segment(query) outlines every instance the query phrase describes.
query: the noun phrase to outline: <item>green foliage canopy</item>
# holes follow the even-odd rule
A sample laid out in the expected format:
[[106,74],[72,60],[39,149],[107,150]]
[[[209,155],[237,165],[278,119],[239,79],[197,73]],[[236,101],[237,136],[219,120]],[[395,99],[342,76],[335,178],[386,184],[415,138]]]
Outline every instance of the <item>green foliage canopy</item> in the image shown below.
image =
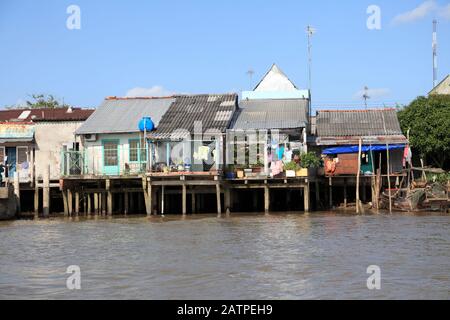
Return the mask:
[[398,112],[398,116],[402,130],[406,134],[410,129],[410,142],[412,149],[419,153],[424,158],[432,159],[434,165],[443,168],[445,164],[450,158],[450,95],[432,95],[428,97],[419,97]]

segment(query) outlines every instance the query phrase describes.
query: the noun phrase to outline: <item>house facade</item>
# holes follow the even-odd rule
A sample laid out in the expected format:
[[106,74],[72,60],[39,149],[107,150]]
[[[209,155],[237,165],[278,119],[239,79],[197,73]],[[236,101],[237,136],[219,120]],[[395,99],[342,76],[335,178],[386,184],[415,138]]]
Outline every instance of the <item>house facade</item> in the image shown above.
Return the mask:
[[63,108],[47,109],[24,109],[0,111],[0,162],[4,164],[6,168],[4,176],[9,178],[13,178],[16,172],[19,176],[19,180],[23,183],[28,182],[32,183],[42,178],[46,168],[50,167],[50,175],[51,179],[55,180],[59,179],[61,162],[60,153],[65,148],[76,148],[77,142],[75,135],[75,130],[92,114],[93,110],[77,108]]
[[227,156],[230,160],[229,163],[249,168],[256,165],[264,168],[265,176],[280,174],[275,169],[280,162],[288,163],[294,159],[293,154],[307,153],[307,138],[308,132],[310,99],[308,90],[299,90],[275,63],[252,91],[244,91],[237,111],[227,138],[229,150]]
[[221,169],[224,162],[224,140],[226,131],[229,127],[234,114],[237,109],[237,94],[205,94],[201,95],[180,95],[175,97],[175,101],[164,115],[155,130],[147,134],[150,145],[150,171],[159,172],[202,172],[217,171]]
[[430,91],[429,95],[450,95],[450,75],[447,75],[437,86]]
[[69,152],[65,153],[68,162],[63,171],[63,175],[121,176],[126,175],[138,175],[146,172],[147,168],[148,147],[145,142],[144,133],[139,130],[139,123],[144,117],[151,118],[154,127],[158,127],[160,120],[175,100],[173,97],[153,98],[123,98],[112,97],[105,99],[92,115],[75,133],[81,138],[81,151],[73,155]]
[[375,109],[371,110],[325,110],[317,112],[316,121],[316,136],[315,145],[323,156],[326,175],[356,175],[358,171],[359,142],[361,141],[361,172],[365,175],[374,175],[379,168],[383,174],[387,173],[387,150],[389,150],[389,167],[390,173],[397,173],[403,170],[403,161],[408,142],[401,130],[395,109]]

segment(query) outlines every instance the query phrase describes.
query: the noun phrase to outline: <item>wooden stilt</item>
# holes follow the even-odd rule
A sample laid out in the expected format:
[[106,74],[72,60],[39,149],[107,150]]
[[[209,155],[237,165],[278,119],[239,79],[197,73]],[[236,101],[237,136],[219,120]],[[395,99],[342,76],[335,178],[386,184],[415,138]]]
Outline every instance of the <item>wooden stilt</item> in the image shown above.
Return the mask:
[[16,200],[16,210],[19,214],[21,212],[20,195],[20,186],[19,173],[15,171],[14,176],[13,184],[14,188],[14,192]]
[[187,199],[187,195],[186,186],[184,183],[182,186],[182,214],[185,215],[187,214],[187,203],[186,205]]
[[153,214],[154,200],[153,194],[154,196],[153,187],[151,181],[149,180],[148,182],[147,189],[148,203],[149,209],[147,213],[149,216]]
[[358,166],[357,171],[356,190],[356,213],[359,214],[360,212],[360,195],[359,191],[360,181],[361,161],[361,155],[362,143],[362,139],[359,139],[358,156]]
[[224,191],[224,197],[225,207],[225,211],[228,215],[231,211],[231,188],[227,187],[226,187]]
[[304,211],[306,212],[310,212],[310,186],[309,182],[306,182],[304,189],[303,187],[304,195]]
[[69,216],[68,204],[67,195],[66,191],[64,190],[61,191],[63,200],[64,213],[64,216]]
[[315,196],[316,206],[316,210],[318,210],[320,206],[320,189],[318,180],[316,178],[315,185]]
[[98,193],[94,193],[94,213],[95,215],[99,215],[99,195]]
[[91,215],[92,213],[91,198],[91,194],[86,194],[87,206],[86,216],[87,215]]
[[111,182],[108,178],[106,181],[107,199],[107,213],[108,215],[112,215],[113,211],[113,195],[111,191]]
[[344,196],[344,208],[347,208],[348,201],[347,196],[347,180],[348,179],[344,178],[344,190],[343,188]]
[[217,212],[219,216],[220,216],[222,212],[221,205],[221,194],[220,185],[218,182],[216,185],[216,196],[217,208]]
[[48,217],[50,212],[50,167],[48,164],[45,168],[43,179],[43,215],[44,217]]
[[101,198],[101,211],[102,215],[106,215],[106,194],[107,193],[103,192],[100,194]]
[[165,211],[165,205],[164,201],[165,195],[165,186],[162,186],[161,189],[161,215],[164,215]]
[[72,192],[69,188],[67,191],[67,196],[68,210],[69,216],[72,216],[73,212],[73,199]]
[[129,210],[129,194],[130,193],[126,192],[124,194],[124,214],[127,215]]
[[79,210],[80,198],[78,190],[76,193],[75,191],[75,215],[79,215]]
[[329,208],[332,209],[333,207],[333,191],[332,182],[332,178],[330,175],[329,180]]
[[266,182],[264,186],[264,210],[265,214],[268,214],[270,210],[270,191],[269,187]]
[[[37,185],[38,184],[35,184],[34,197],[34,213],[35,217],[38,217],[39,213],[39,189]],[[67,210],[66,212],[67,206],[67,201],[64,201],[64,206],[65,212],[67,215]],[[63,195],[64,195],[64,190],[63,193],[62,191]]]
[[194,190],[194,188],[192,188],[191,193],[191,210],[192,214],[196,213],[197,209],[196,208],[196,194]]

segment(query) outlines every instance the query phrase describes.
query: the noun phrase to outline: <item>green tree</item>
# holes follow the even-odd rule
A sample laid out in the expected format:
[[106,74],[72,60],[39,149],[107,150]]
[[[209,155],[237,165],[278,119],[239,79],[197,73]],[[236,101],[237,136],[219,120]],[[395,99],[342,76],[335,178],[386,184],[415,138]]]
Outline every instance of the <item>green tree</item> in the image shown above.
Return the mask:
[[432,161],[434,165],[443,168],[450,159],[450,95],[434,95],[427,97],[419,97],[398,112],[398,116],[402,129],[405,134],[410,130],[410,143],[413,150],[420,153],[421,157]]
[[4,107],[7,109],[28,109],[47,108],[51,109],[58,108],[68,107],[70,106],[66,104],[61,102],[52,95],[40,94],[34,94],[30,95],[30,99],[27,100],[25,106],[20,106],[14,105]]

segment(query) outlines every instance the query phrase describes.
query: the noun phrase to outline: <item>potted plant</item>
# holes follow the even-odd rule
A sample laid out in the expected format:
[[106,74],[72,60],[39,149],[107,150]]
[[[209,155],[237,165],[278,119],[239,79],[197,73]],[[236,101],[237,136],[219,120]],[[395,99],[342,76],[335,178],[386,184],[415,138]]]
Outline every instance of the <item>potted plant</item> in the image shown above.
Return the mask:
[[240,179],[244,178],[244,171],[243,167],[239,166],[235,166],[236,177]]
[[259,161],[255,164],[251,165],[252,171],[254,173],[258,173],[258,174],[262,172],[264,167],[264,164]]
[[286,163],[284,167],[286,172],[286,177],[294,177],[296,176],[296,172],[298,168],[298,164],[293,161]]
[[236,177],[235,166],[233,165],[228,165],[226,172],[225,170],[225,175],[227,179],[236,179]]
[[306,176],[314,176],[316,173],[318,167],[319,169],[320,163],[320,158],[313,152],[309,152],[307,153],[303,153],[301,156],[301,167],[307,169],[307,173]]

